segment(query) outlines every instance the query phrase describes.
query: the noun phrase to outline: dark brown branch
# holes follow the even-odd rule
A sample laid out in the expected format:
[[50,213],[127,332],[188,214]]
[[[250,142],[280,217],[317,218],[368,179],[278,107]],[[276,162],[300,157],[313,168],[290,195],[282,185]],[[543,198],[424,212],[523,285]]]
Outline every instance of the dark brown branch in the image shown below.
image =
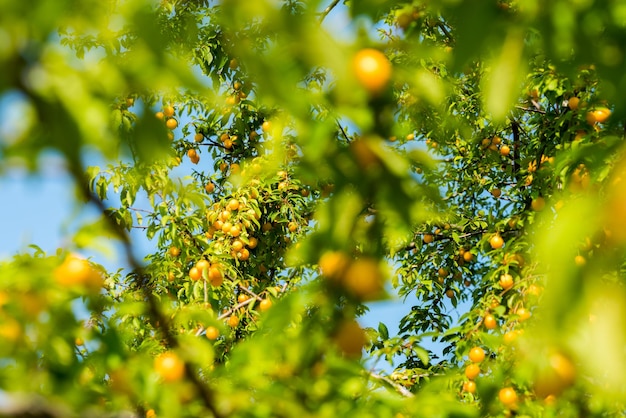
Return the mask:
[[[137,288],[141,289],[142,293],[148,304],[149,318],[155,329],[160,330],[168,346],[174,348],[178,347],[178,342],[175,337],[170,324],[169,319],[160,309],[157,298],[152,294],[151,287],[146,284],[148,277],[144,272],[144,269],[138,259],[134,256],[131,241],[127,232],[121,227],[117,223],[113,217],[109,216],[104,203],[94,194],[89,189],[88,183],[84,177],[83,170],[77,162],[69,167],[73,176],[79,184],[82,192],[86,199],[95,205],[102,214],[112,230],[122,242],[127,261],[135,275],[137,282]],[[221,418],[222,416],[215,406],[215,399],[213,391],[202,381],[198,375],[192,368],[190,363],[185,361],[186,376],[197,389],[206,408],[210,410],[214,417]]]
[[339,127],[342,134],[348,143],[350,143],[351,142],[349,136],[348,138],[347,134],[342,126],[338,120],[336,121],[338,126]]

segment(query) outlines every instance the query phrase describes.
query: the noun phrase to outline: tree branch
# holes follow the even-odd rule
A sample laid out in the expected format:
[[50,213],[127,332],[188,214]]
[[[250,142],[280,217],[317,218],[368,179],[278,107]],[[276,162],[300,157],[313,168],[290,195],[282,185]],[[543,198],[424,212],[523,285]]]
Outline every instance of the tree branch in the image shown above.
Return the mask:
[[[89,189],[89,184],[84,175],[84,170],[78,162],[72,161],[70,172],[78,184],[83,194],[88,201],[94,204],[103,215],[112,230],[121,241],[128,264],[131,268],[137,281],[137,288],[141,290],[148,305],[149,318],[155,328],[161,331],[168,346],[174,348],[179,346],[170,325],[169,318],[161,311],[158,301],[147,284],[149,276],[145,274],[143,267],[134,254],[129,234],[117,224],[114,218],[108,215],[104,203],[94,194]],[[216,409],[214,393],[201,379],[185,358],[185,367],[187,379],[196,387],[205,406],[216,418],[222,418],[222,414]]]
[[322,12],[320,14],[320,23],[322,23],[326,16],[339,4],[340,0],[333,0],[331,4]]
[[414,394],[401,385],[393,381],[387,377],[371,372],[370,375],[373,378],[377,380],[382,381],[394,388],[400,394],[405,397],[414,397]]

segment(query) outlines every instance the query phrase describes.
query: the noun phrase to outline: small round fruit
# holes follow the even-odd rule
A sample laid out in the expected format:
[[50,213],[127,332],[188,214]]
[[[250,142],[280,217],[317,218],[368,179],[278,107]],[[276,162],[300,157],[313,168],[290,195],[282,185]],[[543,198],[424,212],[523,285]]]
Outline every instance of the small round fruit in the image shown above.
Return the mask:
[[57,283],[63,286],[82,286],[87,288],[91,291],[96,292],[101,288],[104,282],[102,276],[98,271],[94,269],[88,261],[75,255],[69,255],[59,266],[54,269],[53,275]]
[[196,133],[194,136],[194,141],[200,143],[198,142],[202,142],[204,139],[204,135],[200,133]]
[[320,258],[318,264],[323,275],[328,278],[337,279],[342,276],[344,272],[350,263],[350,257],[346,253],[339,251],[326,251]]
[[224,210],[220,212],[218,216],[218,219],[224,222],[225,222],[231,217],[232,213],[228,210]]
[[205,333],[206,337],[210,340],[216,340],[219,336],[219,331],[216,327],[212,326],[208,326],[210,327],[207,327]]
[[159,111],[155,113],[155,117],[160,120],[163,120],[164,118],[164,113],[160,111]]
[[502,145],[500,148],[500,154],[503,156],[508,156],[510,153],[510,147],[507,145]]
[[521,307],[522,308],[518,308],[515,313],[518,315],[519,319],[519,321],[524,321],[530,318],[531,316],[531,312],[525,308]]
[[272,305],[272,301],[269,299],[264,299],[260,302],[259,307],[259,309],[263,312],[264,312],[270,309]]
[[392,67],[390,62],[386,56],[381,52],[375,49],[367,48],[359,51],[354,57],[352,63],[354,73],[358,82],[371,94],[378,95],[386,88],[390,81],[392,73]]
[[234,58],[229,61],[229,68],[232,70],[234,70],[238,68],[239,64],[237,59],[235,58]]
[[497,326],[497,322],[495,318],[490,314],[488,314],[484,316],[483,321],[484,326],[488,329],[495,329]]
[[476,391],[476,384],[474,381],[470,380],[471,381],[465,381],[463,384],[463,389],[461,389],[465,392],[474,394]]
[[367,339],[364,331],[355,320],[344,320],[339,326],[334,335],[334,342],[342,353],[349,358],[361,358],[363,348],[367,342]]
[[423,241],[425,244],[429,244],[433,242],[434,240],[434,236],[431,234],[426,234],[424,235],[423,236]]
[[298,226],[299,225],[295,222],[289,222],[288,226],[288,230],[291,232],[295,232],[297,230]]
[[587,122],[591,125],[598,123],[604,123],[608,119],[611,114],[610,110],[606,108],[601,108],[594,110],[587,113],[586,118]]
[[586,260],[584,256],[580,255],[576,255],[574,259],[575,265],[581,267],[585,265],[586,264]]
[[201,279],[202,277],[202,272],[196,267],[192,267],[189,271],[189,276],[192,280],[197,281]]
[[227,233],[233,237],[237,237],[240,236],[241,232],[241,228],[238,223],[237,225],[233,225]]
[[209,261],[205,259],[202,259],[198,260],[195,266],[201,273],[209,269],[210,265]]
[[470,350],[469,355],[470,362],[471,361],[475,363],[479,363],[482,362],[485,358],[485,351],[480,347],[474,347]]
[[473,363],[466,366],[465,370],[465,374],[468,379],[473,380],[480,375],[480,368],[477,364]]
[[238,252],[237,251],[236,257],[241,261],[247,261],[249,258],[250,254],[248,249],[244,248],[243,249]]
[[166,127],[171,130],[173,130],[177,128],[178,126],[178,122],[175,118],[171,118],[166,121]]
[[197,151],[196,150],[192,148],[187,151],[187,155],[192,163],[196,164],[198,163],[200,158]]
[[254,237],[249,237],[248,242],[248,248],[253,249],[257,247],[258,243],[258,239]]
[[499,198],[501,195],[501,190],[497,188],[493,189],[492,189],[491,193],[494,198]]
[[169,254],[173,257],[177,257],[180,255],[181,251],[178,247],[173,246],[169,248]]
[[540,196],[532,200],[531,205],[531,209],[536,212],[542,211],[544,209],[545,205],[545,199]]
[[489,242],[492,248],[495,249],[499,249],[503,247],[504,245],[504,241],[500,235],[499,234],[495,234],[490,238]]
[[175,110],[172,106],[169,105],[164,107],[163,112],[164,116],[170,118],[174,116]]
[[506,274],[501,275],[499,281],[500,286],[505,290],[507,290],[513,287],[514,283],[513,276],[508,273],[504,273]]
[[467,251],[463,253],[463,259],[465,262],[469,262],[473,261],[474,256],[471,252]]
[[382,294],[383,288],[383,275],[377,260],[370,258],[364,257],[353,261],[348,266],[340,281],[347,291],[362,301],[368,301],[377,299]]
[[231,315],[228,320],[228,325],[232,328],[236,328],[239,324],[240,321],[238,316],[234,315]]
[[181,380],[183,378],[185,371],[185,366],[183,361],[178,356],[178,355],[172,352],[165,352],[154,359],[154,368],[165,382],[172,382]]
[[454,290],[450,289],[448,289],[445,291],[445,295],[449,298],[452,299],[455,295],[455,294]]
[[154,409],[150,409],[146,411],[146,413],[145,417],[148,418],[156,418],[157,416],[157,415]]
[[264,121],[261,127],[263,131],[264,132],[268,133],[271,130],[272,126],[271,122],[269,121]]
[[213,193],[215,191],[215,187],[216,187],[214,183],[210,182],[205,185],[205,191],[208,193]]
[[249,298],[250,297],[246,294],[242,293],[238,295],[237,300],[238,303],[242,303],[248,300]]
[[228,203],[228,205],[227,206],[230,211],[234,211],[238,210],[240,206],[240,202],[236,199],[231,199]]
[[241,250],[242,248],[243,250],[244,245],[242,241],[238,239],[234,239],[231,245],[232,250],[236,252]]
[[212,266],[211,266],[208,271],[207,276],[210,282],[214,287],[218,287],[222,285],[223,281],[223,276],[221,272],[218,267]]
[[571,97],[568,101],[568,106],[570,110],[574,110],[573,111],[578,109],[580,103],[580,99],[579,98],[574,96],[575,97]]
[[499,399],[505,406],[510,408],[515,406],[518,400],[517,394],[513,388],[509,387],[505,387],[500,390],[498,394]]

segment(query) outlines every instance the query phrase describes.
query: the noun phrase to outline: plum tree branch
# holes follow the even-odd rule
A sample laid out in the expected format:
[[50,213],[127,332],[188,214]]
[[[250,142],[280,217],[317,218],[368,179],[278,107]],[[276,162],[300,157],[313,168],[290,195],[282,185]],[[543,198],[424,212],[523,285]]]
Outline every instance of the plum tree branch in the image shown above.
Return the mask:
[[340,0],[333,0],[329,6],[320,13],[320,23],[322,23],[326,16],[339,4]]
[[376,380],[382,381],[383,382],[389,385],[395,389],[400,394],[405,397],[414,397],[414,394],[399,384],[398,384],[387,377],[372,372],[371,371],[370,376]]
[[[78,162],[70,160],[73,164],[69,164],[69,169],[86,199],[95,205],[102,214],[113,232],[119,238],[122,243],[127,261],[133,272],[139,288],[148,304],[149,318],[156,330],[160,329],[168,346],[175,348],[179,345],[172,331],[168,317],[161,310],[156,299],[147,283],[148,276],[144,272],[144,268],[134,254],[131,241],[127,232],[109,215],[103,202],[94,194],[90,191],[88,181],[85,177],[83,168]],[[217,410],[213,391],[202,381],[189,362],[185,360],[186,375],[190,382],[196,387],[205,406],[216,418],[221,418],[222,414]]]

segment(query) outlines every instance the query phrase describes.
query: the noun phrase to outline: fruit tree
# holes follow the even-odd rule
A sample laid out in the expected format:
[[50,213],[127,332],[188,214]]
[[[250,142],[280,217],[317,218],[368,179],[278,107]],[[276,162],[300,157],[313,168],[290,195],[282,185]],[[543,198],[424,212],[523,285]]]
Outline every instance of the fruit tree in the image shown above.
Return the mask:
[[[0,262],[0,416],[41,416],[286,417],[543,416],[612,416],[626,412],[626,161],[624,142],[626,2],[471,0],[422,1],[202,0],[61,1],[37,3],[5,1],[0,16],[0,109],[20,108],[20,118],[6,118],[0,126],[0,173],[18,166],[41,172],[45,154],[60,157],[76,188],[76,209],[86,205],[99,214],[68,235],[65,247],[49,253],[37,247]],[[403,312],[398,322],[382,317],[376,327],[362,326],[369,310],[382,304]],[[113,249],[117,266],[103,260],[102,247]]]

